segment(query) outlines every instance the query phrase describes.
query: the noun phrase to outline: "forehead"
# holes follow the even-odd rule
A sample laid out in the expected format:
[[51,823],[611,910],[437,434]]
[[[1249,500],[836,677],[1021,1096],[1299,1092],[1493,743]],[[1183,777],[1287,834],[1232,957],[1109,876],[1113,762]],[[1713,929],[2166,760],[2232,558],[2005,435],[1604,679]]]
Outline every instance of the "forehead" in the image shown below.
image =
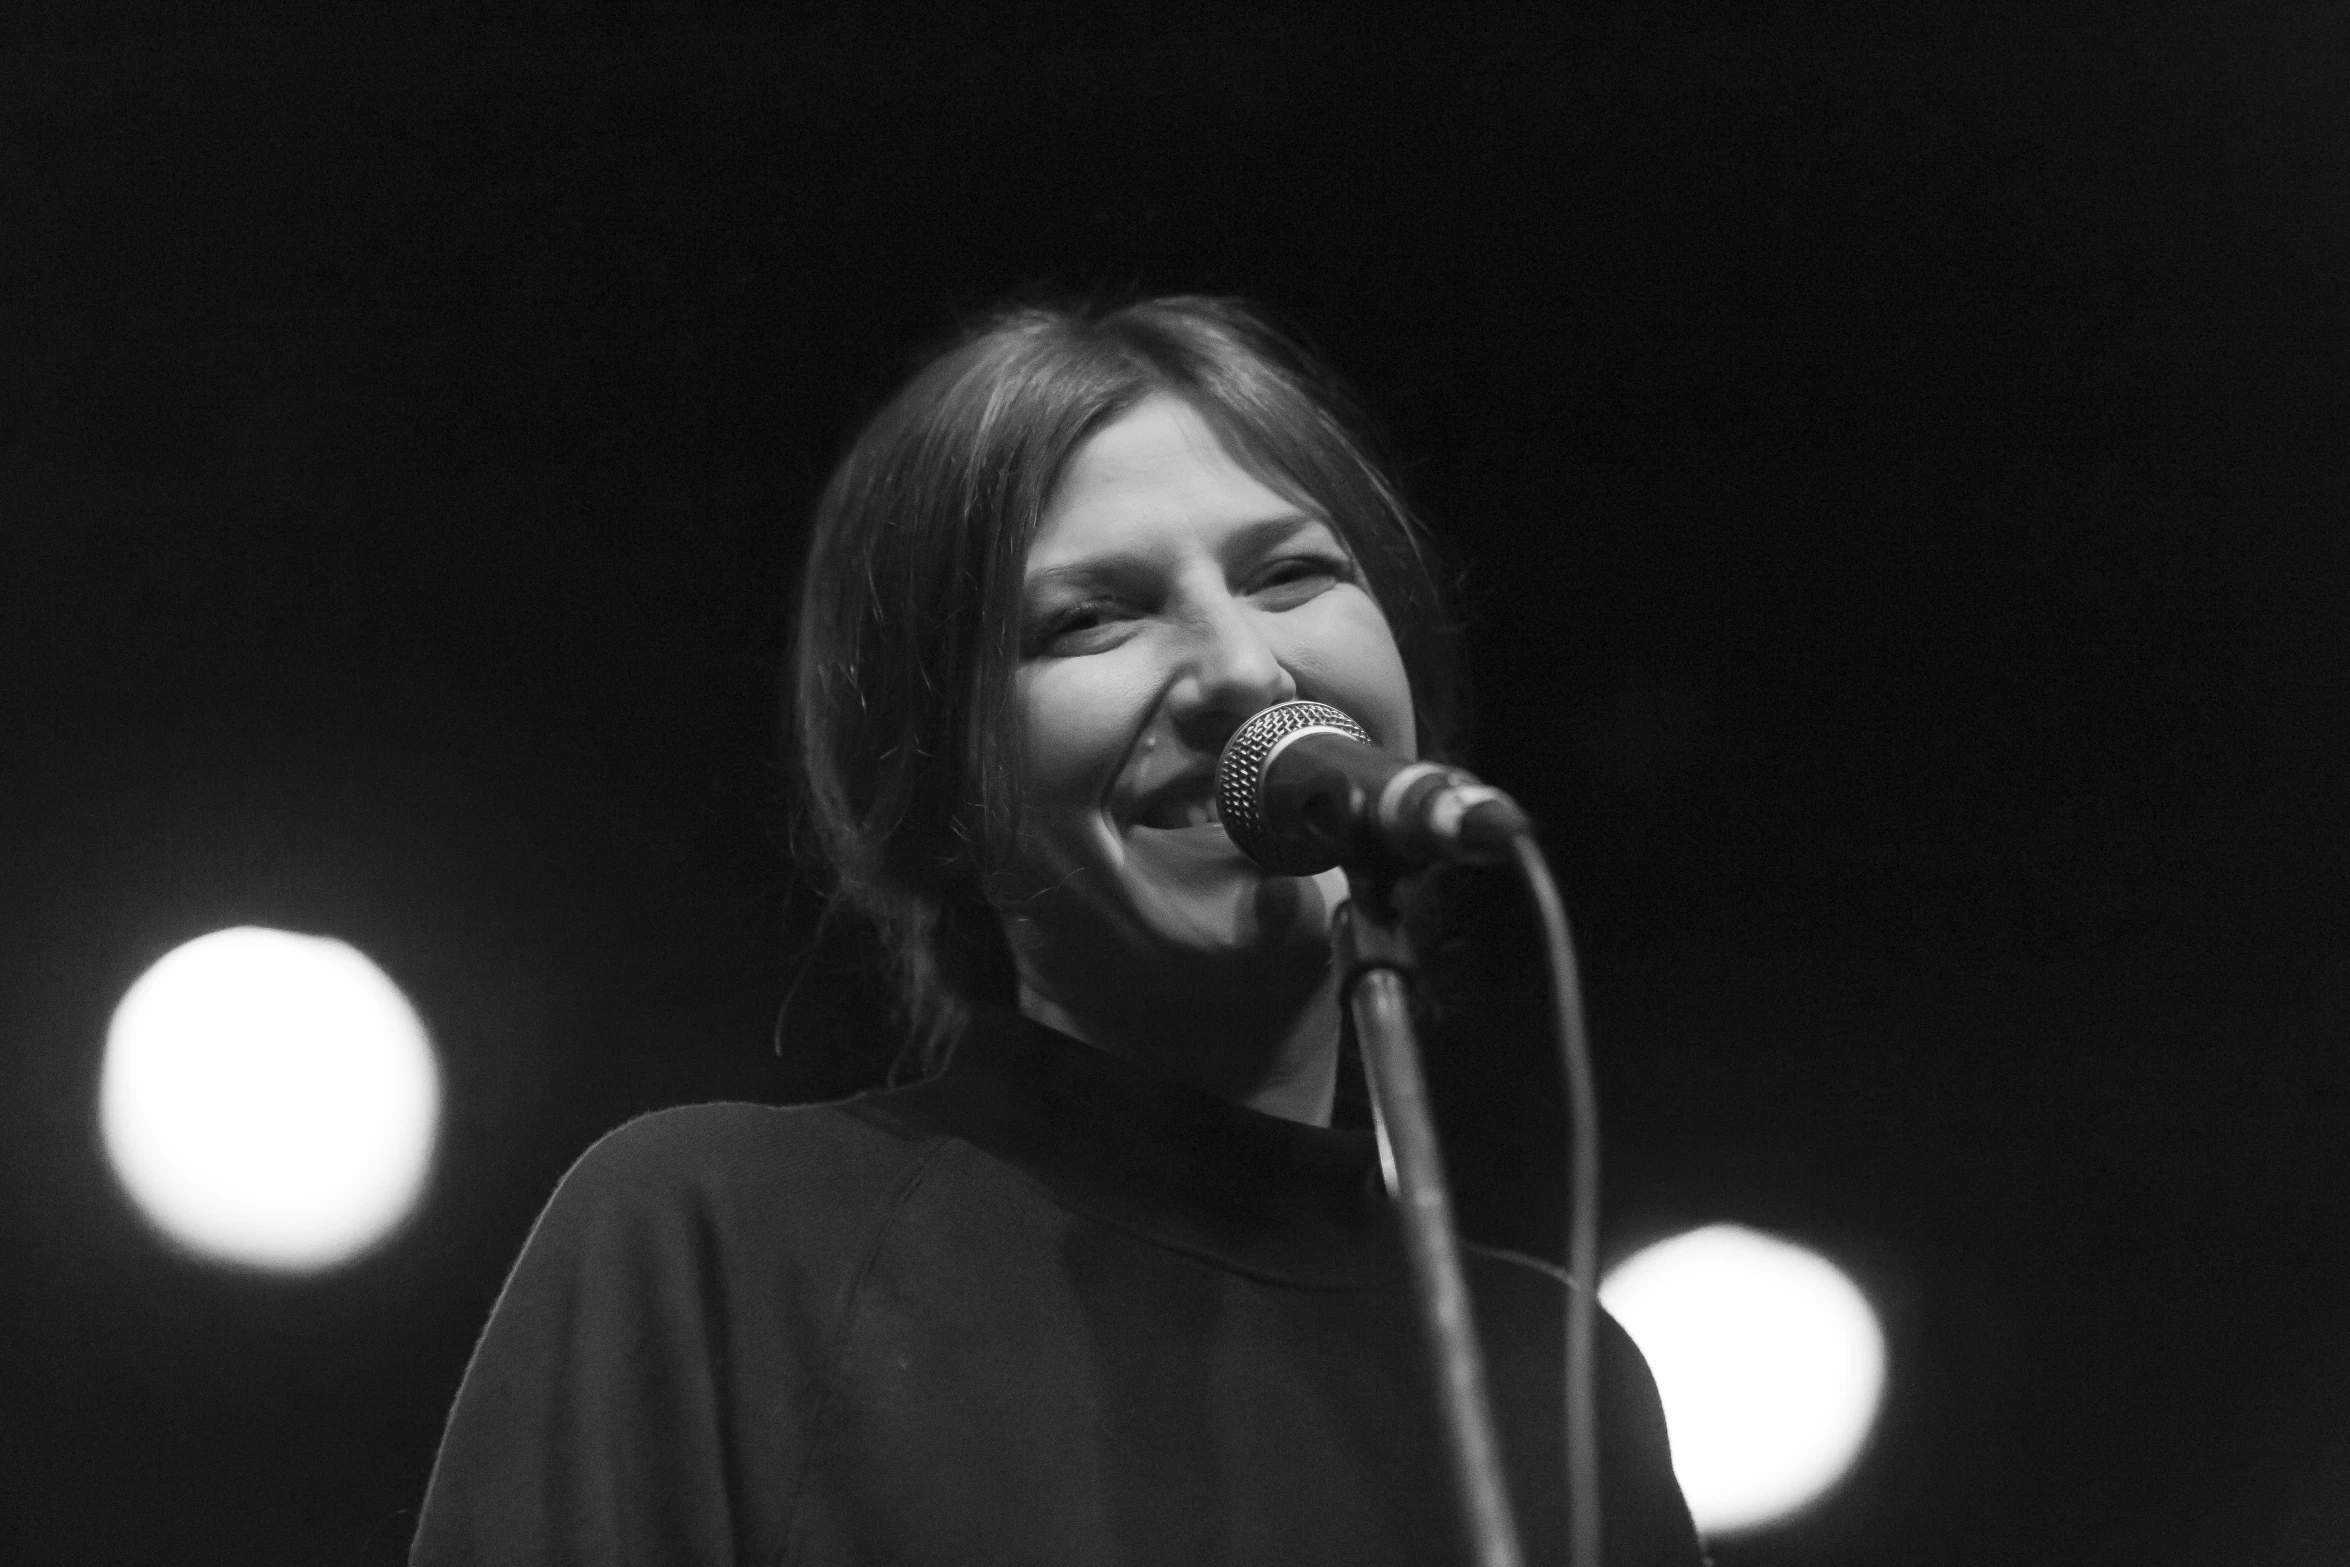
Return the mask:
[[1274,491],[1235,460],[1210,426],[1185,400],[1163,392],[1147,398],[1089,437],[1073,455],[1045,511],[1027,559],[1031,574],[1102,552],[1160,553],[1218,541],[1225,533],[1267,520],[1307,515],[1294,500]]

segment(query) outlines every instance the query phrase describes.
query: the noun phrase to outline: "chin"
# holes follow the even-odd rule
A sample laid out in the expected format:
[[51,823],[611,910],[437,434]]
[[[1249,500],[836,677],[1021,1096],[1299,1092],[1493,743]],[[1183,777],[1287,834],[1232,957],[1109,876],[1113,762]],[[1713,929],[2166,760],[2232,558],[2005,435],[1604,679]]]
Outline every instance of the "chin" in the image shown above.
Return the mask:
[[1144,884],[1131,890],[1141,922],[1170,946],[1195,959],[1231,961],[1325,953],[1329,938],[1330,910],[1313,879],[1271,875],[1245,862],[1218,886],[1201,886],[1195,882],[1168,886]]

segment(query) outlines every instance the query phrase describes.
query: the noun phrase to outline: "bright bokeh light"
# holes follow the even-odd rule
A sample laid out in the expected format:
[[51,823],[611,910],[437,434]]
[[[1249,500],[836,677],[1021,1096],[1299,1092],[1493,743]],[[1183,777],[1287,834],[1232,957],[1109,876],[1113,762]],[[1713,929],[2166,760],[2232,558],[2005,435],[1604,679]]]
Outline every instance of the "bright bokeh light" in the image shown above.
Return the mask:
[[1784,1517],[1819,1497],[1848,1470],[1866,1440],[1883,1392],[1886,1346],[1874,1312],[1853,1281],[1816,1253],[1749,1229],[1722,1223],[1689,1232],[1642,1250],[1609,1273],[1599,1298],[1640,1346],[1656,1378],[1668,1422],[1676,1472],[1700,1528],[1717,1534],[1751,1529]]
[[440,1109],[438,1071],[425,1031],[403,994],[366,956],[336,940],[243,926],[200,937],[169,952],[133,984],[116,1009],[108,1036],[100,1090],[100,1127],[107,1154],[134,1203],[164,1232],[200,1255],[273,1270],[312,1271],[349,1259],[386,1234],[406,1215],[424,1185]]

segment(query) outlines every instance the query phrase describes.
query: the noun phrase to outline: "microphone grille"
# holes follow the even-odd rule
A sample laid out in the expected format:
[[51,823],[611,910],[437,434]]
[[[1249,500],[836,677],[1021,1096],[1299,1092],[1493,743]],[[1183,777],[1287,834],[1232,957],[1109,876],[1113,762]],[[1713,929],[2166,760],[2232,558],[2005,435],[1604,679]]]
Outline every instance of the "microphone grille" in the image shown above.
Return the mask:
[[1362,726],[1340,709],[1315,701],[1295,700],[1266,707],[1247,720],[1227,741],[1220,758],[1217,779],[1218,814],[1229,837],[1245,853],[1269,869],[1286,874],[1312,874],[1328,867],[1325,863],[1293,866],[1269,838],[1261,807],[1261,787],[1265,767],[1275,747],[1285,737],[1303,729],[1333,729],[1365,744],[1372,740]]

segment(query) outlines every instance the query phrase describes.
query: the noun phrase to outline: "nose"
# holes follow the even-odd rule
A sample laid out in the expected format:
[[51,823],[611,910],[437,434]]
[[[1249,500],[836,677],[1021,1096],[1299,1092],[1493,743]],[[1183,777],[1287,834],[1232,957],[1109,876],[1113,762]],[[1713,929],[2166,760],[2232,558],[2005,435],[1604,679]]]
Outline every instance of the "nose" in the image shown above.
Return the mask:
[[1202,751],[1218,751],[1240,724],[1266,706],[1297,697],[1296,682],[1265,637],[1256,615],[1227,591],[1205,594],[1195,608],[1184,665],[1168,695],[1168,715],[1185,746]]

